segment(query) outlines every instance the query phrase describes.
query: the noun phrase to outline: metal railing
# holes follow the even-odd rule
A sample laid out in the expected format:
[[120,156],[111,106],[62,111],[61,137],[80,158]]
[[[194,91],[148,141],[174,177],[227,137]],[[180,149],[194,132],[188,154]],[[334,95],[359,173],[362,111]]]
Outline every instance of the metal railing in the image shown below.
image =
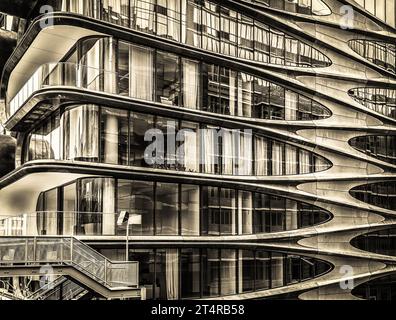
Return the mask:
[[[35,211],[37,212],[25,213],[15,216],[4,216],[0,218],[0,236],[39,236],[43,235],[54,236],[125,236],[127,224],[118,225],[117,222],[120,212],[93,212],[71,211]],[[135,227],[130,225],[130,235],[132,235]],[[134,213],[144,214],[135,209]]]
[[83,274],[108,288],[131,287],[138,287],[138,262],[134,261],[116,262],[111,261],[90,247],[78,240],[72,237],[43,237],[0,237],[0,267],[21,266],[69,266],[74,268]]
[[109,71],[104,69],[97,68],[69,62],[62,62],[58,63],[48,63],[39,67],[16,94],[15,96],[6,98],[9,104],[10,117],[27,101],[32,94],[41,89],[52,86],[68,86],[109,93],[114,94],[119,94],[124,95],[123,91],[118,89],[118,79],[129,81],[127,76],[119,77],[118,72]]
[[54,280],[44,285],[39,289],[29,296],[28,295],[27,300],[70,300],[74,299],[79,296],[87,293],[87,290],[70,280],[62,276],[61,276]]

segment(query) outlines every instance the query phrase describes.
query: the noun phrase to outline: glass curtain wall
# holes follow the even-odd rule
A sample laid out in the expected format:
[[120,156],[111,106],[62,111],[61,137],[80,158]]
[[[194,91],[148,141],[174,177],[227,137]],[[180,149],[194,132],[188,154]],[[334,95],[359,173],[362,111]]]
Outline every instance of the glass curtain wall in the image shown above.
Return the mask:
[[[244,250],[231,249],[192,248],[133,249],[129,251],[129,260],[139,261],[139,276],[140,284],[146,288],[147,299],[162,299],[167,300],[217,297],[270,289],[297,283],[318,277],[330,271],[332,267],[327,262],[309,257],[270,251],[248,249]],[[101,253],[114,259],[114,251],[103,249]]]
[[331,165],[327,160],[307,150],[246,131],[218,127],[186,121],[94,105],[81,105],[67,108],[61,117],[56,113],[32,131],[26,144],[26,160],[53,159],[95,162],[193,172],[230,175],[284,175],[307,174],[328,169]]
[[129,232],[130,236],[147,235],[218,236],[267,233],[286,231],[309,227],[326,222],[331,218],[330,213],[316,206],[269,194],[211,186],[200,186],[192,184],[182,184],[135,180],[104,178],[84,178],[69,184],[41,193],[37,205],[37,234],[64,235],[126,235],[126,224],[115,224],[121,211],[127,211],[133,219]]
[[[261,43],[261,25],[268,31],[269,27],[256,21],[244,14],[239,13],[224,6],[207,1],[187,0],[91,0],[87,1],[77,0],[63,0],[59,10],[77,13],[106,21],[142,32],[149,33],[174,41],[180,42],[207,50],[211,52],[220,53],[244,59],[303,67],[325,67],[331,64],[328,58],[312,47],[305,52],[303,42],[272,28],[267,35],[272,38],[267,47],[259,45],[261,51],[265,49],[266,54],[271,57],[270,61],[257,60],[261,55],[256,55],[256,43]],[[320,0],[315,0],[313,4],[306,0],[299,0],[296,7],[299,13],[329,13]],[[293,39],[296,45],[285,47],[285,37]],[[287,54],[296,55],[295,59],[286,59]],[[288,6],[286,10],[290,10],[294,6]],[[308,57],[303,56],[308,53]]]

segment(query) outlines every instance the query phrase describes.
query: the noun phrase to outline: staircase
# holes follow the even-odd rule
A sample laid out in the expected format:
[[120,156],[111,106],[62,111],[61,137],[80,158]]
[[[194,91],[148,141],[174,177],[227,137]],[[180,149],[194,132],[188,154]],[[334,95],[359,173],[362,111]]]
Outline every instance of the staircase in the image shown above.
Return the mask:
[[78,300],[87,294],[88,290],[85,289],[71,280],[63,276],[61,276],[53,281],[43,286],[27,298],[27,300]]
[[104,298],[111,299],[140,299],[144,297],[138,284],[138,262],[117,262],[111,261],[90,247],[73,237],[64,237],[36,236],[34,237],[0,237],[0,277],[55,275],[63,276],[41,291],[35,293],[30,297],[39,299],[56,297],[63,288],[67,288],[65,297],[72,299],[83,293],[78,287],[82,290],[89,290]]

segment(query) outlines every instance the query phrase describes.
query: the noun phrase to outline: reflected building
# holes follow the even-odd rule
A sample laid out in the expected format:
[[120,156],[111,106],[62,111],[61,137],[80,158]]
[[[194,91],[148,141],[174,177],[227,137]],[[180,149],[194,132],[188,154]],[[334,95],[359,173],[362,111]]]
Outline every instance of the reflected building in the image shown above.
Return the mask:
[[[393,279],[396,266],[394,236],[396,201],[396,122],[395,1],[353,1],[353,27],[342,28],[344,0],[246,0],[242,1],[194,0],[33,0],[29,9],[0,7],[0,39],[12,32],[16,46],[2,62],[1,96],[5,107],[4,125],[13,144],[0,150],[7,163],[0,179],[0,266],[9,272],[0,296],[24,299],[212,299],[393,299]],[[339,284],[345,264],[354,268],[355,289],[342,289]],[[33,271],[45,262],[54,267],[46,287],[40,287],[40,279]],[[30,261],[26,277],[18,276],[15,266],[22,268]],[[53,7],[50,16],[39,13],[43,4]]]

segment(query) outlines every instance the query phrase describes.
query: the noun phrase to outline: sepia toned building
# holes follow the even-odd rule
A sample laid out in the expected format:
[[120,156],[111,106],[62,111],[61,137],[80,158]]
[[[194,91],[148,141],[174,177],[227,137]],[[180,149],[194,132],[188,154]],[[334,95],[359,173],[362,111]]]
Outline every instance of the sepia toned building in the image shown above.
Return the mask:
[[393,299],[396,294],[396,60],[395,0],[300,0],[51,0],[24,0],[12,5],[10,0],[0,2],[0,40],[7,48],[0,56],[4,132],[0,138],[0,295],[8,299],[303,299]]

